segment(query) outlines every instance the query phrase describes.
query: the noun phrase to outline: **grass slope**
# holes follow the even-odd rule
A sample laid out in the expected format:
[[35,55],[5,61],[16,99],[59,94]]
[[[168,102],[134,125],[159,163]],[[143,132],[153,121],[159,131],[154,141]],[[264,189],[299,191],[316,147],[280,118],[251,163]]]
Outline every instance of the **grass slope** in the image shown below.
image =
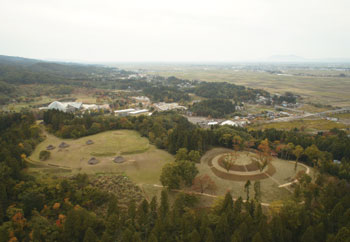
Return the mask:
[[[119,130],[115,131],[109,131],[86,137],[74,140],[72,139],[60,139],[48,133],[45,140],[37,146],[33,154],[28,158],[36,163],[28,170],[43,175],[50,173],[71,173],[84,172],[89,174],[104,173],[123,173],[130,177],[134,182],[138,183],[159,184],[159,178],[162,168],[165,163],[173,160],[173,156],[165,151],[158,149],[149,143],[148,139],[140,136],[136,131],[124,130]],[[51,151],[51,158],[43,162],[39,160],[39,152],[46,149],[46,147],[51,144],[57,148]],[[123,164],[117,164],[113,162],[114,157],[118,155],[123,155],[126,160]],[[95,165],[89,165],[88,160],[92,157],[96,157],[100,162]],[[64,142],[70,145],[68,148],[61,149],[57,146]],[[86,140],[93,140],[94,144],[90,145],[86,145]]]

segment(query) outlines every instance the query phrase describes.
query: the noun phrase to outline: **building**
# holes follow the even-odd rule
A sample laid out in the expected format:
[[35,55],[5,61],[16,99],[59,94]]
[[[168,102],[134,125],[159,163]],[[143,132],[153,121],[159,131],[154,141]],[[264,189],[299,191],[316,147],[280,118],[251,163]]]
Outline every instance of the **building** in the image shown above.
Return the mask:
[[113,112],[119,116],[128,116],[130,112],[132,112],[136,110],[131,108],[129,109],[117,110]]
[[233,126],[237,127],[238,126],[237,122],[235,122],[231,120],[227,120],[225,121],[224,121],[220,124],[221,126],[226,125]]
[[47,109],[52,110],[57,110],[65,112],[74,112],[81,109],[82,107],[82,103],[80,102],[65,102],[53,101],[47,108]]
[[144,113],[148,112],[148,109],[140,109],[142,110],[137,110],[129,112],[130,115],[135,115]]

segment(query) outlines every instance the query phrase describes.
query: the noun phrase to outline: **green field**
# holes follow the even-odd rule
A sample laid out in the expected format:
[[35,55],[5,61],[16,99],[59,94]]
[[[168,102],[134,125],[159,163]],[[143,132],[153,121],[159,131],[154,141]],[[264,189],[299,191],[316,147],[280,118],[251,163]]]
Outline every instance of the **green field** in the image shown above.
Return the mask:
[[[109,131],[90,136],[77,139],[61,139],[49,134],[43,142],[38,145],[29,159],[33,163],[28,171],[40,175],[50,174],[63,175],[72,174],[80,172],[91,174],[116,173],[121,173],[126,175],[131,178],[134,182],[138,183],[159,184],[159,178],[162,167],[165,163],[173,160],[173,156],[165,151],[158,149],[149,143],[148,139],[140,136],[136,131],[125,130]],[[51,157],[45,161],[39,161],[39,155],[40,151],[45,150],[48,145],[52,145],[56,147],[51,153]],[[117,155],[122,155],[126,161],[121,164],[114,163],[113,160]],[[100,162],[95,165],[89,165],[88,162],[91,157],[95,157]],[[60,149],[58,146],[63,142],[67,143],[69,147]],[[91,140],[95,143],[91,145],[85,144],[87,140]]]

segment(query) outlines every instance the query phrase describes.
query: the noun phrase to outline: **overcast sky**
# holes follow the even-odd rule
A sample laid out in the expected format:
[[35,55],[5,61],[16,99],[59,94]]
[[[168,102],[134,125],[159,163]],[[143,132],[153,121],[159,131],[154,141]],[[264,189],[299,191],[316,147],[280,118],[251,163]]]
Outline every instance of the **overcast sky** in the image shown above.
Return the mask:
[[232,61],[263,59],[273,55],[296,55],[308,58],[350,58],[350,0],[175,0],[65,0],[0,0],[0,54],[46,59],[82,60],[87,61]]

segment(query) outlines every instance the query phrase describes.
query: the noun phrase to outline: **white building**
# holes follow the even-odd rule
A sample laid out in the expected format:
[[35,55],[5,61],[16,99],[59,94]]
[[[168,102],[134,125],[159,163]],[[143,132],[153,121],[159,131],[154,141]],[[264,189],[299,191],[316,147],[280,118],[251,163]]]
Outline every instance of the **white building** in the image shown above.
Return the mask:
[[137,110],[129,112],[130,115],[135,115],[148,112],[148,110],[146,109],[140,109],[142,110]]
[[53,109],[65,112],[73,112],[81,109],[82,107],[82,103],[80,102],[65,102],[53,101],[46,109],[53,110]]
[[225,125],[234,126],[236,127],[239,126],[238,123],[231,120],[228,120],[224,121],[220,124],[221,126]]

